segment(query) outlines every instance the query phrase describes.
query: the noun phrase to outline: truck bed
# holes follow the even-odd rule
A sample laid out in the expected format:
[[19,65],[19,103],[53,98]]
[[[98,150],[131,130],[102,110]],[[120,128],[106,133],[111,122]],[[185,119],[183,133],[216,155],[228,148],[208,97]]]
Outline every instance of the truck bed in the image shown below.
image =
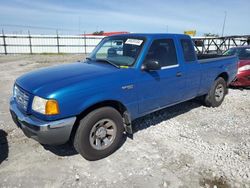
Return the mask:
[[198,60],[207,59],[216,58],[225,57],[225,55],[213,54],[198,54],[197,57]]
[[229,59],[236,56],[228,56],[222,55],[212,54],[214,55],[208,54],[203,54],[201,55],[197,55],[198,62],[201,63],[207,63],[217,61],[227,59]]

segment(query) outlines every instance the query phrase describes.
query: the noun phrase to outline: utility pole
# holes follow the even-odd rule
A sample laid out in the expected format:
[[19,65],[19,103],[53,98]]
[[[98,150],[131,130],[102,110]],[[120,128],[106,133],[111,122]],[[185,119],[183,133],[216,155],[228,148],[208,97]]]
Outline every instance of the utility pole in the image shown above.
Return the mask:
[[224,19],[223,24],[221,37],[222,36],[223,38],[225,26],[227,14],[227,11],[224,12],[225,16],[224,14]]
[[78,35],[82,34],[81,33],[81,16],[78,16]]

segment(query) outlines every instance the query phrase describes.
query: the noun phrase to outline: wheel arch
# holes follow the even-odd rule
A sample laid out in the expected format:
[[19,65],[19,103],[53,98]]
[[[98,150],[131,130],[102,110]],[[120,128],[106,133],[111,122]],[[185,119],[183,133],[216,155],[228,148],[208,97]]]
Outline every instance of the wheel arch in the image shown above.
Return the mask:
[[217,76],[215,80],[219,78],[223,78],[225,80],[226,84],[226,92],[225,90],[226,94],[228,94],[228,90],[229,80],[229,76],[227,72],[223,72],[221,73]]
[[[115,100],[106,100],[104,101],[98,102],[94,104],[91,105],[85,109],[78,115],[75,123],[71,132],[70,139],[72,140],[74,137],[76,132],[79,125],[80,120],[89,113],[94,110],[103,107],[112,107],[116,109],[121,115],[124,119],[124,114],[128,113],[128,110],[124,104],[119,101]],[[131,120],[129,119],[128,119],[129,121]],[[131,123],[130,121],[129,123]]]
[[221,73],[217,76],[215,80],[219,78],[219,77],[223,78],[226,82],[228,85],[229,76],[227,72],[223,72]]

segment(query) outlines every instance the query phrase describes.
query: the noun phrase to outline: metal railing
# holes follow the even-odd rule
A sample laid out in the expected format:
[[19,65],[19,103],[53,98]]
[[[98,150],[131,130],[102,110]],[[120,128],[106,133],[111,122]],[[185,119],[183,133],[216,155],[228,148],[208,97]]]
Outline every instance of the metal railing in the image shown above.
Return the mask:
[[[90,53],[101,40],[105,36],[95,36],[73,35],[32,35],[28,32],[29,33],[25,35],[9,34],[5,34],[2,30],[2,34],[0,34],[0,54],[30,54],[53,53]],[[213,37],[193,37],[192,40],[194,41],[195,49],[199,54],[216,53],[220,54],[224,51],[232,47],[246,45],[250,45],[250,35],[241,35],[237,36]]]
[[102,40],[103,36],[95,36],[73,35],[32,35],[29,33],[25,35],[4,34],[4,31],[0,36],[0,54],[25,54],[48,53],[84,53],[86,54],[91,52],[98,43]]
[[196,50],[199,54],[203,54],[214,53],[220,54],[229,49],[230,48],[239,46],[250,45],[250,35],[236,35],[238,36],[234,36],[216,37],[194,37],[191,39],[195,42],[194,43]]

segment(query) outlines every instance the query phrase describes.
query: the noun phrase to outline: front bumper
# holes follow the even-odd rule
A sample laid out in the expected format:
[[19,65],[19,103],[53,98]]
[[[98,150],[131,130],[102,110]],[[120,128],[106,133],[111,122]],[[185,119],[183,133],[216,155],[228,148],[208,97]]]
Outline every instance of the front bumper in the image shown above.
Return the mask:
[[232,81],[230,85],[232,86],[245,87],[250,86],[250,71],[242,71],[244,72],[239,72],[236,77],[236,78],[233,82]]
[[27,115],[22,113],[18,108],[16,103],[13,97],[12,97],[10,101],[10,110],[12,117],[13,120],[19,128],[21,128],[24,133],[27,137],[35,139],[37,141],[42,144],[53,145],[58,145],[66,143],[69,140],[72,129],[74,124],[76,120],[76,117],[72,117],[55,121],[44,121],[37,118],[31,115]]

